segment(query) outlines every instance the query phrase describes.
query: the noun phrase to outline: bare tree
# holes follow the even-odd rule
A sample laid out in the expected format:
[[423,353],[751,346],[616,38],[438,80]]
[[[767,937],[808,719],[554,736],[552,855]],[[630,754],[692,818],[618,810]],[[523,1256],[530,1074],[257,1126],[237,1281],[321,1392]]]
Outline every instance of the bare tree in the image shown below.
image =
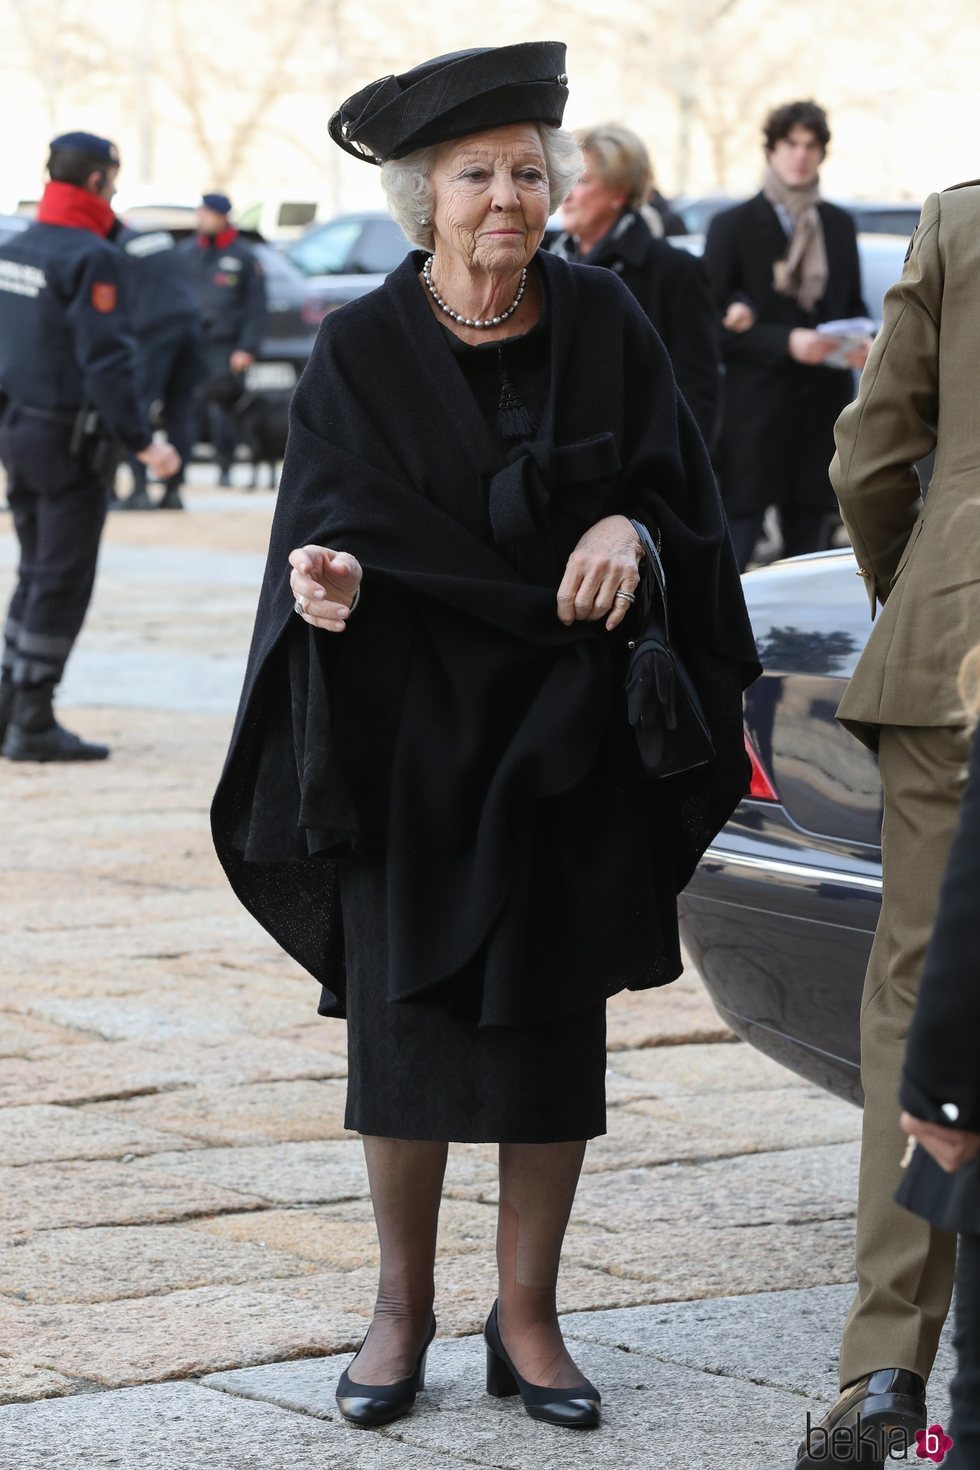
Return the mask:
[[[296,0],[278,10],[274,25],[266,5],[251,30],[263,43],[254,65],[247,66],[248,86],[242,84],[240,52],[236,53],[237,74],[222,66],[212,50],[202,47],[199,6],[195,6],[194,27],[188,26],[185,0],[170,0],[172,60],[164,75],[171,89],[185,109],[194,138],[207,165],[210,182],[225,188],[241,169],[252,144],[278,99],[287,91],[291,60],[300,52],[300,42],[318,6],[316,0]],[[227,122],[230,97],[242,100],[229,129]],[[235,20],[244,23],[239,9]]]

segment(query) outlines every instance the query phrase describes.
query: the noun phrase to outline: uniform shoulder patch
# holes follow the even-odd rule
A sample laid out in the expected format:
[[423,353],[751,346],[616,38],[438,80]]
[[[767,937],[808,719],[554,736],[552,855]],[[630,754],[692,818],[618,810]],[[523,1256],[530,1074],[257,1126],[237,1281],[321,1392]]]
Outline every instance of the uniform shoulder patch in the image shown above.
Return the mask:
[[91,289],[91,303],[95,310],[107,314],[115,310],[117,303],[117,287],[114,283],[102,282],[93,282]]

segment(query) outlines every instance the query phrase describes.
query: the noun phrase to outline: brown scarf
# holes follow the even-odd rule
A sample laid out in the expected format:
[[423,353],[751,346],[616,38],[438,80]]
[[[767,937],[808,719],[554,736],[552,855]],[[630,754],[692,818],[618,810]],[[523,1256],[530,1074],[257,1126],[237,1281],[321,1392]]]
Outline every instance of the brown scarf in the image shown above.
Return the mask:
[[823,226],[817,207],[821,197],[818,179],[807,187],[793,188],[783,183],[770,165],[766,169],[761,192],[771,204],[785,206],[793,219],[793,231],[789,239],[785,256],[773,265],[773,285],[780,294],[795,297],[802,309],[809,312],[824,295],[828,279],[828,266]]

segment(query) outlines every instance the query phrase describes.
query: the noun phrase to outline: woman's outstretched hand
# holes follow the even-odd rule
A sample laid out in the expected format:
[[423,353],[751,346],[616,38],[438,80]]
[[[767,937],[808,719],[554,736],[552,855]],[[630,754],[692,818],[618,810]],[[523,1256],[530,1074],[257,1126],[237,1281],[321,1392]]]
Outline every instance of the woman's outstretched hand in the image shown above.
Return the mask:
[[639,565],[642,555],[642,543],[628,518],[619,514],[602,519],[586,531],[569,558],[557,598],[558,618],[568,627],[578,620],[597,621],[605,616],[607,630],[611,631],[621,623],[632,604],[628,599],[615,597],[617,590],[633,594],[640,581]]
[[350,554],[315,545],[308,545],[292,551],[287,558],[291,566],[290,585],[294,597],[303,607],[296,610],[310,626],[333,632],[342,632],[350,615],[350,605],[361,582],[363,573],[359,562]]

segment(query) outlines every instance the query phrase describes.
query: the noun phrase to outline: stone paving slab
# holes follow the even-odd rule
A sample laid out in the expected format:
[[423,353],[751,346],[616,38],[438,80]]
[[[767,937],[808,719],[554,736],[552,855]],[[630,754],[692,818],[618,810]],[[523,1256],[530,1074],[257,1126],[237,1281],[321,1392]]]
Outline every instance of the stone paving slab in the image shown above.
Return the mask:
[[[799,1290],[777,1291],[606,1312],[575,1312],[561,1319],[567,1338],[594,1342],[667,1361],[832,1402],[838,1393],[838,1355],[842,1328],[855,1291],[850,1283]],[[948,1385],[955,1367],[951,1323],[946,1323],[929,1388],[930,1415],[949,1425]]]
[[131,1120],[122,1120],[60,1106],[37,1104],[0,1109],[0,1167],[74,1159],[121,1158],[126,1155],[158,1153],[167,1148],[195,1148],[203,1146],[199,1140],[156,1129]]
[[702,1044],[690,1042],[672,1046],[654,1046],[633,1050],[619,1050],[610,1054],[607,1075],[607,1099],[614,1104],[648,1098],[684,1097],[693,1093],[700,1097],[719,1092],[801,1089],[826,1100],[826,1095],[748,1045],[729,1042]]
[[[543,1470],[604,1465],[630,1470],[760,1470],[788,1459],[786,1445],[795,1445],[807,1408],[816,1414],[818,1402],[792,1393],[694,1370],[583,1340],[576,1348],[577,1361],[603,1394],[603,1425],[594,1432],[571,1433],[529,1420],[518,1399],[494,1400],[485,1394],[485,1350],[479,1337],[453,1342],[436,1341],[429,1355],[426,1387],[413,1414],[377,1434],[438,1456],[460,1451],[469,1463],[515,1470]],[[333,1396],[337,1376],[348,1359],[291,1363],[206,1377],[202,1384],[336,1423],[337,1411]]]
[[[350,1133],[345,1141],[283,1143],[249,1147],[219,1148],[200,1151],[197,1159],[190,1153],[161,1154],[133,1161],[132,1169],[162,1170],[189,1181],[209,1181],[276,1204],[316,1204],[367,1196],[368,1190],[362,1145],[356,1135]],[[485,1187],[497,1177],[495,1145],[456,1145],[450,1149],[446,1178],[448,1191]]]
[[158,1296],[80,1304],[17,1303],[0,1298],[0,1327],[33,1358],[68,1376],[84,1371],[86,1379],[103,1387],[117,1387],[290,1358],[354,1349],[366,1333],[375,1296],[362,1282],[342,1273],[322,1271],[294,1278],[180,1290]]
[[[106,1160],[89,1162],[71,1161],[37,1164],[29,1168],[0,1168],[0,1199],[4,1200],[0,1223],[0,1236],[9,1239],[34,1231],[63,1227],[164,1221],[229,1209],[239,1210],[264,1203],[258,1194],[223,1187],[209,1179],[206,1168],[190,1175],[148,1165],[136,1159],[128,1163]],[[166,1154],[167,1159],[180,1159],[181,1154]]]
[[288,1040],[248,1036],[206,1041],[180,1037],[166,1044],[95,1042],[73,1046],[69,1061],[57,1047],[33,1051],[30,1057],[7,1060],[0,1071],[0,1107],[45,1102],[79,1103],[113,1099],[195,1084],[201,1081],[239,1083],[337,1077],[346,1074],[346,1062],[322,1048],[306,1052]]
[[433,1464],[455,1467],[468,1463],[451,1455],[437,1457],[370,1434],[340,1428],[304,1415],[287,1413],[272,1405],[241,1400],[191,1384],[170,1384],[156,1387],[127,1389],[111,1395],[89,1394],[67,1400],[11,1406],[0,1410],[0,1450],[6,1470],[123,1470],[200,1470],[207,1465],[222,1470],[367,1470],[433,1470]]
[[729,1028],[721,1021],[696,973],[689,969],[670,985],[642,992],[621,992],[610,1000],[607,1012],[607,1040],[609,1051],[614,1054],[630,1049],[737,1040]]
[[151,1225],[48,1229],[0,1246],[0,1292],[22,1300],[47,1304],[95,1302],[149,1296],[206,1285],[250,1283],[315,1273],[317,1262],[240,1236],[223,1238],[219,1232],[189,1229],[184,1225]]
[[[63,1397],[79,1391],[85,1386],[83,1380],[67,1376],[21,1356],[0,1354],[0,1405],[42,1399]],[[0,1453],[6,1449],[3,1428],[0,1426]]]
[[28,1016],[19,1015],[15,1011],[5,1010],[0,1013],[0,1059],[27,1055],[39,1049],[76,1044],[93,1038],[83,1031],[56,1025]]
[[159,1139],[171,1132],[216,1146],[261,1144],[274,1141],[291,1142],[349,1138],[343,1122],[346,1100],[345,1079],[264,1083],[224,1087],[202,1086],[169,1091],[126,1101],[90,1105],[78,1111],[85,1116],[101,1115],[145,1128]]

